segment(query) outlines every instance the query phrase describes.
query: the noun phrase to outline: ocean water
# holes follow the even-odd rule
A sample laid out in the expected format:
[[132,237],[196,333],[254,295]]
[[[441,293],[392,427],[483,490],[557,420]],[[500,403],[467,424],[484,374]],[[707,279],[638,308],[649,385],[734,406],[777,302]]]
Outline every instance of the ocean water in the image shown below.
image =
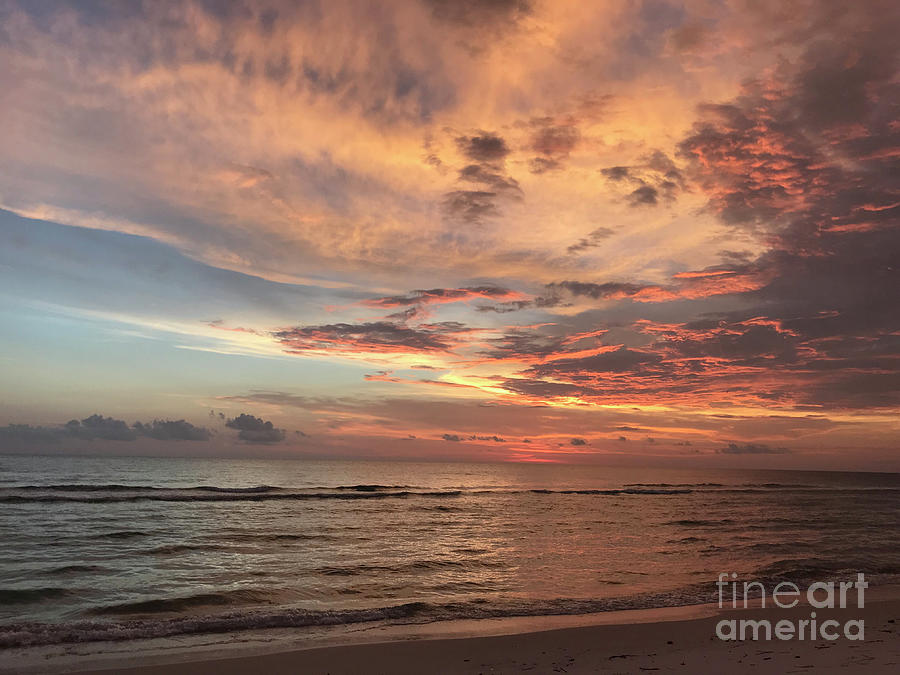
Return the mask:
[[381,622],[583,613],[714,601],[719,572],[736,572],[741,580],[786,580],[800,583],[865,574],[874,584],[900,579],[900,474],[630,469],[593,466],[283,460],[15,457],[0,457],[0,648],[275,628]]

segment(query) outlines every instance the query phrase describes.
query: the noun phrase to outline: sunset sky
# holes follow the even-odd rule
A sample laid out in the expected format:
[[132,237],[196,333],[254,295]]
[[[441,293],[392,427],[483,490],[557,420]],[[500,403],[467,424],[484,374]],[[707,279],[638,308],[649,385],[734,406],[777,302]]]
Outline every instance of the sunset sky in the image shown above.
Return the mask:
[[[896,2],[702,0],[385,2],[0,2],[0,426],[0,451],[635,462],[699,465],[900,470],[900,326],[898,269],[900,196],[900,11]],[[156,419],[188,423],[123,429]],[[61,427],[96,413],[104,420]]]

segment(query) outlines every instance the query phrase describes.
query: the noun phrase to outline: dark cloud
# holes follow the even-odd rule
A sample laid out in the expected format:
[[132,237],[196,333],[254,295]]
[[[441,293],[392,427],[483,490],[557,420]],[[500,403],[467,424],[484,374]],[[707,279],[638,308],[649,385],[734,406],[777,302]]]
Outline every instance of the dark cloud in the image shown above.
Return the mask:
[[155,420],[146,424],[137,421],[132,427],[137,434],[160,440],[174,440],[201,441],[210,439],[210,432],[207,428],[198,427],[182,419],[173,421],[167,420]]
[[507,443],[506,439],[496,435],[484,435],[472,434],[467,436],[458,434],[445,433],[440,437],[445,440],[454,442],[473,441],[485,441],[499,443]]
[[419,306],[412,306],[414,307],[409,307],[399,312],[397,312],[387,315],[387,319],[394,321],[404,322],[409,321],[423,314],[423,309]]
[[798,358],[797,347],[797,339],[790,333],[780,330],[775,325],[765,324],[745,324],[741,323],[727,324],[717,323],[713,326],[709,326],[707,321],[684,325],[689,330],[657,345],[677,357],[716,359],[726,360],[737,366],[786,364],[794,362]]
[[562,168],[563,164],[559,161],[554,159],[543,157],[533,157],[529,162],[529,169],[532,174],[540,174],[555,170]]
[[[838,373],[831,375],[824,375],[797,392],[796,399],[799,404],[811,406],[814,410],[821,407],[858,409],[873,408],[900,408],[900,372],[896,371],[897,356],[891,359],[890,367],[894,372],[879,369],[869,372],[852,370],[852,364],[840,362],[829,364]],[[848,367],[847,371],[839,370]]]
[[497,191],[509,190],[521,192],[518,182],[511,178],[500,174],[481,164],[472,164],[465,167],[460,171],[459,176],[460,180],[478,183]]
[[562,348],[564,338],[556,336],[550,336],[527,330],[514,328],[501,336],[487,340],[492,348],[482,353],[487,357],[497,359],[542,357],[554,353]]
[[533,374],[539,378],[587,373],[594,374],[612,372],[628,372],[639,371],[646,366],[659,363],[662,359],[661,355],[646,351],[642,351],[621,347],[613,351],[607,352],[586,357],[569,359],[559,358],[547,363],[532,366],[526,372]]
[[652,186],[644,185],[631,192],[629,196],[629,201],[632,206],[650,205],[654,206],[658,204],[659,191]]
[[503,298],[516,295],[514,291],[503,287],[484,285],[450,289],[442,288],[414,290],[405,295],[387,296],[364,301],[366,305],[381,307],[397,307],[415,305],[423,305],[471,300],[477,298]]
[[464,189],[452,191],[444,195],[442,206],[445,214],[451,219],[472,224],[481,223],[485,218],[499,215],[499,203],[504,199],[517,200],[521,198],[521,190],[517,181],[506,174],[504,169],[505,159],[510,150],[503,138],[497,135],[481,131],[479,135],[458,137],[455,141],[461,153],[472,162],[459,169],[458,180],[462,183],[471,183],[479,189]]
[[480,224],[485,218],[499,215],[499,210],[495,202],[498,193],[492,191],[476,190],[458,190],[446,193],[442,204],[444,211],[451,219],[471,224]]
[[65,426],[66,432],[71,436],[90,440],[99,439],[106,440],[129,441],[135,440],[138,435],[137,431],[130,428],[126,422],[96,414],[82,420],[71,420]]
[[709,36],[710,31],[703,23],[697,22],[692,22],[684,24],[672,32],[670,38],[672,45],[677,50],[683,52],[690,52],[700,47],[705,43]]
[[63,433],[57,428],[37,427],[25,424],[10,424],[5,427],[0,427],[0,449],[9,450],[18,450],[26,447],[31,448],[42,445],[58,444]]
[[561,156],[566,157],[577,145],[581,134],[576,127],[569,125],[557,125],[549,124],[541,127],[534,135],[532,141],[532,149],[536,152],[546,156],[555,157]]
[[573,122],[560,124],[551,118],[532,120],[532,125],[535,129],[531,142],[531,149],[539,155],[533,158],[529,164],[531,172],[538,174],[561,168],[580,140],[580,132]]
[[617,166],[601,169],[601,173],[612,183],[631,187],[631,191],[626,197],[631,206],[657,206],[661,200],[672,202],[680,191],[686,190],[686,183],[682,172],[671,158],[661,151],[656,150],[642,157],[639,163],[629,166]]
[[584,388],[575,385],[557,382],[544,381],[534,378],[508,378],[503,380],[500,386],[509,391],[533,398],[548,398],[577,397],[584,394]]
[[603,299],[627,297],[634,295],[649,287],[645,285],[619,282],[596,283],[571,281],[549,283],[546,287],[551,294],[558,291],[563,290],[577,296],[589,297],[595,299]]
[[731,443],[717,451],[721,454],[785,454],[789,452],[786,448],[780,447],[775,447],[764,444],[756,444],[750,443],[744,444]]
[[531,300],[518,300],[499,303],[492,305],[483,305],[476,307],[476,311],[483,312],[492,312],[501,314],[508,313],[530,308],[550,308],[564,306],[570,306],[557,294],[557,290],[551,283],[550,293],[544,296],[539,296]]
[[265,421],[260,418],[244,413],[237,417],[227,420],[225,426],[239,431],[238,436],[239,439],[250,443],[276,443],[284,440],[285,436],[285,430],[276,428],[271,421]]
[[505,140],[500,136],[486,132],[480,132],[480,135],[457,137],[456,142],[461,153],[469,159],[479,163],[495,164],[503,161],[510,152]]
[[[795,383],[782,393],[799,404],[854,408],[891,406],[900,401],[888,362],[900,355],[900,348],[892,338],[900,328],[895,295],[886,290],[900,287],[900,208],[896,205],[900,128],[896,125],[900,88],[896,76],[899,51],[896,33],[900,26],[897,13],[829,13],[821,3],[811,14],[811,22],[833,37],[828,43],[812,41],[797,59],[783,63],[771,78],[749,82],[735,101],[701,106],[701,118],[680,145],[680,156],[689,163],[691,175],[709,197],[709,209],[734,228],[753,232],[770,240],[772,248],[751,263],[770,281],[745,297],[755,305],[741,315],[721,316],[727,323],[753,316],[767,318],[781,336],[755,329],[740,339],[747,346],[768,340],[772,366],[789,365],[784,375]],[[747,256],[727,254],[750,265]],[[865,24],[847,30],[847,21]],[[714,348],[726,346],[716,337]]]
[[610,168],[601,169],[601,174],[610,180],[618,182],[630,178],[629,166],[615,166]]
[[212,436],[208,429],[196,426],[184,420],[154,420],[148,423],[136,422],[130,426],[124,421],[95,414],[81,420],[74,419],[61,426],[36,426],[12,424],[0,429],[0,448],[18,449],[75,440],[92,441],[112,441],[129,442],[144,438],[163,440],[207,441]]
[[585,439],[581,438],[574,438],[570,439],[570,441],[571,446],[583,446],[587,445],[587,441]]
[[425,0],[426,5],[431,6],[434,17],[440,20],[473,30],[501,31],[513,26],[523,18],[531,13],[532,3],[527,0]]
[[491,305],[480,305],[476,307],[476,311],[481,312],[492,312],[501,314],[519,311],[533,306],[535,302],[527,300],[520,300],[518,301],[513,301]]
[[571,245],[567,248],[567,252],[571,254],[581,252],[587,249],[600,246],[603,241],[615,234],[615,231],[606,227],[598,227],[589,233],[586,237],[582,238],[575,244]]
[[[809,45],[798,59],[784,63],[770,78],[750,81],[735,100],[700,106],[700,119],[679,147],[680,166],[662,152],[651,152],[634,165],[606,168],[602,174],[637,205],[650,206],[670,200],[686,188],[685,171],[708,198],[708,209],[729,226],[764,237],[771,248],[757,257],[741,251],[722,251],[724,265],[679,273],[667,287],[637,283],[564,281],[548,284],[541,301],[552,307],[568,296],[657,303],[727,293],[740,294],[739,309],[671,323],[638,320],[631,328],[651,338],[638,349],[626,347],[587,356],[567,357],[568,344],[526,331],[514,332],[495,342],[492,357],[521,359],[528,367],[502,385],[527,396],[526,380],[533,377],[532,396],[542,398],[577,396],[586,400],[681,400],[836,409],[890,408],[900,405],[900,377],[895,370],[900,351],[900,318],[893,289],[900,288],[900,208],[896,189],[900,154],[898,61],[897,22],[866,16],[866,28],[834,33],[834,43]],[[519,306],[505,303],[490,311],[514,311]],[[817,22],[826,14],[818,8],[811,13]]]
[[356,324],[343,323],[291,328],[273,332],[273,337],[290,353],[301,353],[313,350],[328,350],[354,352],[364,351],[381,352],[424,352],[447,351],[454,345],[453,335],[467,330],[463,325],[450,322],[423,324],[414,328],[384,321]]

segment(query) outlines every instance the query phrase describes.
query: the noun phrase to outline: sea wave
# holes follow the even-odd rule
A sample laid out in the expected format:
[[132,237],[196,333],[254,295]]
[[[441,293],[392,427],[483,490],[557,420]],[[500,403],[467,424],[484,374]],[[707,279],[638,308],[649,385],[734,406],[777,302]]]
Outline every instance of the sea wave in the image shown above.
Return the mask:
[[[61,623],[19,622],[0,626],[0,649],[99,641],[117,641],[268,629],[347,625],[380,622],[427,623],[447,620],[590,614],[612,611],[692,605],[716,602],[719,594],[713,577],[707,581],[670,591],[596,599],[564,598],[537,600],[501,598],[479,598],[447,603],[409,602],[380,607],[345,609],[313,609],[294,607],[251,608],[241,611],[231,610],[213,614],[196,614],[197,609],[234,603],[261,605],[273,598],[268,593],[253,589],[171,598],[163,598],[95,608],[88,613],[97,618]],[[742,581],[762,581],[766,589],[782,580],[789,580],[802,588],[813,581],[854,578],[860,567],[850,568],[846,564],[826,563],[813,559],[790,558],[775,561],[744,577]],[[879,579],[886,583],[895,581],[900,574],[900,565],[886,563],[864,567],[868,580]],[[189,613],[182,616],[152,617],[156,614]],[[33,589],[39,593],[62,589]]]
[[[579,599],[471,601],[444,603],[414,602],[373,608],[320,610],[285,608],[169,618],[139,618],[115,621],[88,620],[57,624],[31,622],[0,626],[0,648],[9,648],[56,644],[160,638],[203,633],[216,633],[278,628],[294,628],[398,621],[423,623],[457,619],[474,619],[528,616],[573,615],[647,607],[682,605],[712,600],[712,591],[698,589],[682,592],[599,600]],[[169,601],[185,603],[186,598]],[[166,601],[150,601],[146,604]]]
[[366,564],[342,566],[325,566],[313,571],[317,574],[327,576],[352,576],[405,573],[436,570],[459,569],[469,570],[477,568],[496,568],[503,567],[504,563],[494,560],[479,560],[475,559],[459,560],[447,559],[439,560],[417,560],[402,564],[388,565],[380,565]]
[[130,493],[117,492],[110,494],[10,494],[5,490],[0,490],[0,503],[16,504],[35,503],[113,503],[146,501],[163,502],[252,502],[276,500],[286,500],[291,501],[377,499],[421,497],[429,498],[454,497],[461,495],[461,491],[440,491],[348,492],[314,492],[276,491],[254,492],[245,490],[239,491],[221,489],[215,491],[205,488],[169,489],[157,488],[148,489],[132,489]]
[[0,605],[9,604],[29,604],[62,597],[69,593],[68,589],[55,587],[42,587],[40,588],[14,589],[12,588],[0,588]]
[[122,531],[117,531],[102,533],[95,535],[94,539],[112,539],[116,540],[131,539],[147,536],[151,533],[142,531],[132,530],[126,530]]
[[4,491],[40,491],[63,492],[108,492],[174,490],[225,493],[264,493],[277,491],[285,489],[278,487],[265,485],[246,487],[223,487],[202,485],[193,487],[181,488],[144,485],[106,484],[95,485],[87,484],[53,484],[51,485],[29,485],[0,488]]
[[189,488],[132,487],[125,490],[118,486],[104,494],[102,489],[79,490],[69,486],[65,489],[46,487],[43,494],[35,494],[36,486],[27,486],[20,488],[0,488],[0,503],[110,503],[148,501],[169,502],[226,502],[284,500],[306,501],[311,500],[332,500],[434,498],[455,497],[466,495],[507,495],[524,494],[610,496],[625,495],[678,495],[692,493],[690,489],[655,489],[633,488],[555,490],[538,488],[523,490],[414,490],[408,489],[398,490],[388,486],[340,486],[336,488],[318,488],[314,491],[294,490],[269,486],[254,488],[216,488],[205,486]]
[[666,495],[689,494],[693,491],[689,489],[650,489],[628,488],[621,488],[617,489],[571,489],[567,490],[533,489],[528,491],[537,494],[591,495]]
[[780,483],[633,483],[618,487],[557,489],[536,487],[532,488],[483,489],[475,488],[428,488],[401,485],[364,484],[306,488],[289,488],[266,485],[246,487],[224,487],[204,485],[192,487],[168,487],[149,485],[130,486],[121,484],[91,485],[84,484],[28,485],[13,487],[0,487],[0,504],[59,503],[111,503],[149,501],[162,502],[250,502],[274,500],[300,501],[320,500],[397,499],[499,495],[655,496],[686,495],[697,493],[734,494],[773,492],[779,494],[827,493],[881,495],[893,497],[900,488],[891,486],[849,487],[836,487]]
[[855,578],[859,572],[864,572],[868,578],[878,575],[894,576],[900,574],[900,567],[895,558],[888,560],[871,557],[865,559],[861,558],[827,561],[817,558],[787,558],[774,561],[756,570],[756,576],[765,580],[786,580],[798,583],[809,581],[824,581],[849,575]]
[[253,589],[239,589],[214,593],[197,594],[189,596],[123,603],[91,608],[85,613],[95,616],[141,614],[168,613],[182,612],[193,608],[235,604],[257,604],[266,602],[274,596],[270,593]]
[[97,565],[79,564],[72,564],[59,567],[48,570],[45,574],[54,575],[63,575],[109,571],[105,567]]

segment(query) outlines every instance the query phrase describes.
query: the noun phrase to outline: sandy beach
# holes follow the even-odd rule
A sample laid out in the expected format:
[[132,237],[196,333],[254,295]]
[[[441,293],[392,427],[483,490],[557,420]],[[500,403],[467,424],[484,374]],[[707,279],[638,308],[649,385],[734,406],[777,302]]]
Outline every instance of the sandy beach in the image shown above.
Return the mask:
[[[798,640],[722,641],[715,636],[716,626],[722,619],[791,620],[809,619],[811,607],[802,605],[790,610],[770,607],[720,611],[714,605],[606,613],[598,615],[448,622],[420,625],[382,627],[351,636],[325,638],[303,649],[256,645],[236,635],[219,643],[218,649],[171,648],[157,651],[122,650],[116,655],[77,655],[77,649],[69,652],[70,659],[56,658],[41,664],[21,662],[22,671],[48,672],[115,673],[142,675],[179,673],[227,675],[255,672],[278,673],[418,673],[432,671],[444,673],[599,672],[619,673],[666,672],[889,673],[900,669],[900,642],[897,631],[900,614],[900,587],[873,588],[863,610],[850,604],[847,609],[815,610],[819,624],[833,617],[843,626],[848,619],[864,619],[865,640]],[[16,669],[10,652],[3,667]]]

